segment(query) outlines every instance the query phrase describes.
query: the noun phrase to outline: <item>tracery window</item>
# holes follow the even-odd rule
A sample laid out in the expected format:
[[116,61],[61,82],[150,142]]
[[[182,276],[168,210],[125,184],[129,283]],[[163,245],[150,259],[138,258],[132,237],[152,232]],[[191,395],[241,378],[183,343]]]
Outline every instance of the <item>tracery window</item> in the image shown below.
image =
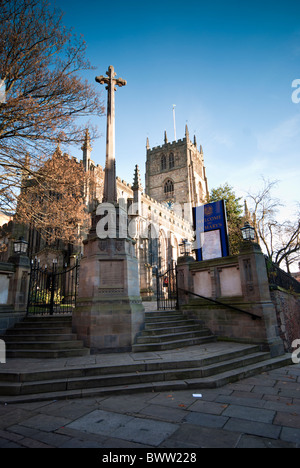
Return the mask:
[[175,162],[174,157],[174,153],[170,153],[169,156],[169,167],[170,169],[174,168]]
[[161,157],[161,170],[165,170],[167,165],[166,161],[166,157],[167,156],[163,155]]
[[164,186],[164,193],[169,196],[173,196],[174,192],[174,184],[172,180],[167,180]]

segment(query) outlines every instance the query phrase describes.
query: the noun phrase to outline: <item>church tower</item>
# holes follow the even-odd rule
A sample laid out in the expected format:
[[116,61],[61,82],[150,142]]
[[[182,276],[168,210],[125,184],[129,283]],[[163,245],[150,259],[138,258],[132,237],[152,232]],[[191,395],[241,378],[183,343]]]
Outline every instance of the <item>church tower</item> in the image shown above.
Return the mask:
[[208,186],[205,171],[204,160],[202,146],[198,150],[195,136],[193,142],[190,140],[188,128],[186,125],[185,138],[172,142],[168,142],[166,131],[164,137],[164,144],[161,146],[150,148],[148,137],[147,139],[146,180],[146,194],[159,202],[170,206],[174,205],[178,208],[180,204],[183,214],[185,204],[194,207],[201,205],[207,201],[208,191]]

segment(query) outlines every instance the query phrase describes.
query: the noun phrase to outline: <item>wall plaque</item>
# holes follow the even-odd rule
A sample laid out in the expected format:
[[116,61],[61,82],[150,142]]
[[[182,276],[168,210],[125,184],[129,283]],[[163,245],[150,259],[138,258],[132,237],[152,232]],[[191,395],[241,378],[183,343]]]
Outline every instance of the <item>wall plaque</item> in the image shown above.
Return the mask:
[[109,289],[122,289],[123,291],[124,285],[124,260],[101,260],[100,265],[100,286],[99,290],[104,289],[108,290]]

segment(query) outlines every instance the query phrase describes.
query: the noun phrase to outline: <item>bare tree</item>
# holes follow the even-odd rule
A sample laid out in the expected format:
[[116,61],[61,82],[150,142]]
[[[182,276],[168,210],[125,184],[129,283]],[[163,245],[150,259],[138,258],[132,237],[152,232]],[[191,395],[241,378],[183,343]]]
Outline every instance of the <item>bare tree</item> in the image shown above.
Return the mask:
[[[86,121],[82,127],[77,125],[77,117],[103,114],[103,106],[96,89],[80,77],[81,71],[93,68],[85,57],[86,45],[82,37],[76,37],[72,32],[65,29],[62,23],[62,13],[56,10],[51,10],[46,0],[0,0],[0,184],[0,209],[13,208],[24,171],[33,176],[38,168],[53,152],[58,141],[64,144],[83,142]],[[30,157],[30,167],[24,164],[28,154]],[[95,130],[90,127],[94,138]]]
[[300,259],[300,210],[295,218],[294,222],[289,221],[285,221],[282,225],[278,226],[277,233],[279,241],[275,254],[274,261],[279,265],[283,263],[286,267],[287,271],[290,272],[290,266],[297,263]]
[[274,197],[272,193],[279,181],[270,181],[263,179],[263,187],[256,193],[248,193],[248,199],[250,202],[250,211],[257,238],[269,258],[279,266],[286,267],[287,271],[290,272],[290,266],[295,262],[300,259],[300,210],[299,208],[293,220],[278,221],[278,210],[280,206],[283,206],[279,199]]

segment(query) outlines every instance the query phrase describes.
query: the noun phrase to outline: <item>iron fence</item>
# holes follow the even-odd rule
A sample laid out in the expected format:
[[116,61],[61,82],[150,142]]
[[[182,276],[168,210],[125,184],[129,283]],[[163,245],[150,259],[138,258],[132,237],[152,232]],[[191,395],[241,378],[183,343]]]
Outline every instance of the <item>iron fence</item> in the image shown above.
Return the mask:
[[177,269],[176,265],[174,266],[170,266],[168,270],[164,273],[159,273],[157,269],[156,275],[157,295],[157,310],[169,310],[178,308],[178,300],[177,277]]
[[76,301],[78,285],[79,262],[77,260],[75,265],[71,267],[59,270],[56,263],[53,263],[52,270],[45,267],[41,267],[37,259],[32,262],[31,270],[27,310],[27,315],[42,314],[49,315],[71,313],[76,305]]
[[300,293],[300,283],[288,273],[281,269],[268,258],[266,258],[266,264],[268,276],[270,287],[277,288],[275,287],[280,287],[286,290],[295,292],[296,293]]

